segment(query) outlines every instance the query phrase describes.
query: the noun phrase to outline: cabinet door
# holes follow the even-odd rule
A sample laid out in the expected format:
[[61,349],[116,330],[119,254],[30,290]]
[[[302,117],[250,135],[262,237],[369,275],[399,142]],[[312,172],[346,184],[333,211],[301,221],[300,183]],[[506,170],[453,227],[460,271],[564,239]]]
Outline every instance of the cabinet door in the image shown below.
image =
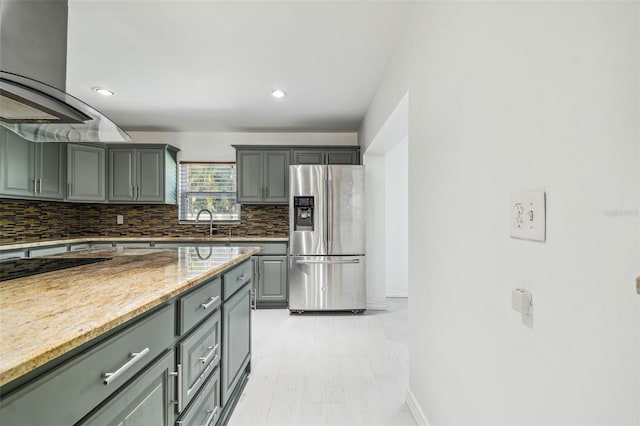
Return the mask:
[[39,143],[36,147],[36,179],[38,180],[36,197],[40,198],[55,199],[61,200],[64,199],[64,149],[65,147],[63,143]]
[[170,375],[173,370],[173,351],[170,351],[139,377],[122,389],[95,413],[79,424],[86,425],[117,425],[128,426],[141,425],[168,426],[173,424],[173,414],[171,399],[173,392],[175,380]]
[[25,140],[4,128],[0,128],[0,194],[4,195],[31,198],[35,197],[35,144]]
[[345,165],[359,165],[359,156],[357,151],[326,151],[326,164]]
[[264,182],[265,190],[264,201],[271,203],[288,203],[289,192],[288,188],[289,184],[289,151],[265,151],[265,175]]
[[137,149],[136,154],[136,174],[137,180],[135,192],[136,192],[136,201],[147,202],[162,202],[164,193],[164,149]]
[[67,200],[78,201],[106,201],[106,172],[105,168],[106,162],[106,148],[93,146],[74,144],[69,144],[67,154]]
[[258,306],[266,304],[276,304],[286,306],[287,298],[287,260],[286,256],[259,256],[260,267],[260,278],[257,299]]
[[324,152],[319,150],[320,151],[302,150],[294,150],[292,153],[293,157],[292,164],[299,165],[320,165],[324,164]]
[[123,149],[118,148],[114,149],[109,149],[109,201],[132,201],[136,198],[134,196],[135,172],[135,163],[134,159],[135,153],[135,149]]
[[223,304],[223,334],[222,379],[222,392],[223,406],[226,404],[238,383],[242,379],[242,374],[249,361],[250,355],[250,339],[251,335],[250,322],[251,315],[250,302],[250,284],[247,284]]
[[239,203],[244,203],[261,202],[263,199],[263,151],[238,151],[237,158],[237,199]]

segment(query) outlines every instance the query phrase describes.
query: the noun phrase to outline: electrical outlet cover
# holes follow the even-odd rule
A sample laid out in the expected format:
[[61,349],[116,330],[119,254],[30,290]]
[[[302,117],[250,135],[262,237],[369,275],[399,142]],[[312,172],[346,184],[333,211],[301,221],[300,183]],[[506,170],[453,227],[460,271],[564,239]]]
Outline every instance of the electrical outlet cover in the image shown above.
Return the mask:
[[545,241],[546,235],[546,210],[545,195],[544,191],[531,191],[527,192],[512,193],[511,197],[510,214],[510,236],[514,238],[525,239],[537,241]]

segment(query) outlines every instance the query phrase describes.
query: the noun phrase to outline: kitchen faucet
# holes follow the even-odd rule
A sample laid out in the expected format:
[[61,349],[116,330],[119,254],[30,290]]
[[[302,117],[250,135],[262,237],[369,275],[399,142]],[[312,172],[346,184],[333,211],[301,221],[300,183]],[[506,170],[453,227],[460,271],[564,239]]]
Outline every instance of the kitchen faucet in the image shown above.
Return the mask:
[[212,212],[208,209],[201,209],[198,213],[196,217],[196,223],[200,222],[199,221],[199,218],[201,214],[201,213],[205,212],[209,213],[210,217],[210,222],[209,235],[212,236],[213,234],[213,216]]

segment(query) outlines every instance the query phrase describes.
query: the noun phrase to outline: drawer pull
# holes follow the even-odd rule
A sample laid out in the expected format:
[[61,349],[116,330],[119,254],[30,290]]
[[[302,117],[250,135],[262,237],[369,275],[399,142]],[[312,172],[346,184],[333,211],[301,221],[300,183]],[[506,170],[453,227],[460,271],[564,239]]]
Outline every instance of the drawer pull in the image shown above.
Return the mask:
[[204,310],[208,309],[211,306],[221,297],[217,296],[215,297],[210,297],[208,303],[204,303],[200,305]]
[[219,346],[217,343],[214,347],[208,347],[206,348],[210,350],[208,354],[203,357],[200,357],[198,358],[202,364],[206,364],[209,360],[211,357],[215,355]]
[[[177,363],[177,372],[170,372],[169,375],[176,377],[177,385],[176,387],[177,399],[171,402],[177,405],[177,412],[181,412],[183,408],[182,393],[182,365]],[[178,424],[182,424],[179,421]]]
[[208,417],[205,421],[202,426],[209,426],[212,422],[212,421],[215,417],[218,411],[218,407],[217,407],[213,410],[207,410],[206,413],[210,415]]
[[104,373],[102,376],[104,385],[108,385],[127,370],[133,365],[150,352],[149,348],[147,347],[140,352],[129,353],[129,356],[131,359],[119,368],[119,369],[112,373]]
[[249,278],[249,274],[247,273],[245,273],[241,275],[237,278],[237,281],[243,281]]

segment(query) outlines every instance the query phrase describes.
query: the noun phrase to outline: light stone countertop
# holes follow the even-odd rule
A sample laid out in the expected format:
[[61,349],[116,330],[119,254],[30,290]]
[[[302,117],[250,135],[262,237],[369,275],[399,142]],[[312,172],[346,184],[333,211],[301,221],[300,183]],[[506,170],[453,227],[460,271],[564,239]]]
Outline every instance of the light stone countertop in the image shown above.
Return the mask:
[[209,242],[213,243],[256,242],[289,242],[289,237],[271,237],[231,236],[233,237],[215,235],[211,237],[153,237],[149,236],[139,237],[103,237],[90,237],[72,238],[52,240],[45,240],[17,243],[0,244],[0,250],[24,249],[42,246],[47,246],[94,242],[157,242],[178,243],[182,242],[205,243]]
[[247,259],[261,249],[253,247],[214,247],[199,256],[194,246],[177,248],[109,248],[67,253],[50,257],[107,257],[107,261],[0,282],[0,387],[67,352],[151,309],[205,280]]

